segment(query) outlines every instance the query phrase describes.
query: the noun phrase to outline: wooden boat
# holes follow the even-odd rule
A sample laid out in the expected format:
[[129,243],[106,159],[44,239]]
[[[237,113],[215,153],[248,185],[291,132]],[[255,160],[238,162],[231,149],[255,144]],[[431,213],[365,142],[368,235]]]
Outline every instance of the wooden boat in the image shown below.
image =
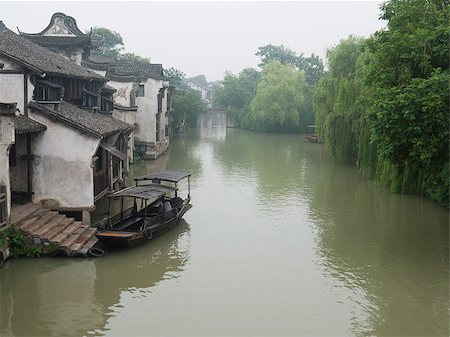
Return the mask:
[[313,135],[307,135],[305,136],[304,136],[306,140],[307,140],[312,143],[317,143],[319,142],[317,136]]
[[[135,179],[136,186],[128,187],[116,192],[109,196],[110,200],[108,210],[109,215],[110,214],[112,198],[120,198],[121,212],[113,216],[109,216],[93,226],[100,228],[96,235],[101,243],[109,248],[131,247],[152,239],[162,234],[177,225],[184,214],[190,207],[190,173],[174,171],[165,171],[146,175]],[[178,190],[177,185],[183,178],[188,178],[188,192],[187,197],[183,199],[178,196]],[[124,210],[124,199],[131,198],[133,201],[133,206]],[[173,187],[163,183],[175,184]]]
[[316,126],[312,125],[307,126],[307,127],[309,131],[310,130],[307,135],[304,136],[305,139],[312,143],[319,143],[319,141],[315,133]]

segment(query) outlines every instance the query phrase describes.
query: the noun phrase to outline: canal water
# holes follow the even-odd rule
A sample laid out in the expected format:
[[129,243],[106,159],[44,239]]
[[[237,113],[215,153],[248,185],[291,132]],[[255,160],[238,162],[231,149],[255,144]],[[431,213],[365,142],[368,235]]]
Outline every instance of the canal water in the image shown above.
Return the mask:
[[352,165],[334,162],[326,153],[323,146],[306,142],[301,135],[256,133],[237,129],[225,129],[224,115],[206,115],[200,124],[181,137],[172,139],[170,150],[158,160],[134,167],[132,176],[163,169],[191,171],[192,206],[178,227],[145,245],[96,259],[45,258],[9,260],[0,273],[0,336],[283,336],[449,336],[449,216],[446,210],[421,197],[393,194],[369,180]]

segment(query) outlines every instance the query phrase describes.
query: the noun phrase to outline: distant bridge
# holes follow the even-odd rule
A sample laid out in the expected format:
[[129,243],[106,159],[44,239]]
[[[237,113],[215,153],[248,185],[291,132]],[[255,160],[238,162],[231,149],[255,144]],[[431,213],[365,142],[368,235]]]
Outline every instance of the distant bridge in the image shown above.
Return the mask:
[[208,108],[207,113],[208,114],[211,116],[216,116],[225,115],[226,117],[226,127],[229,128],[235,128],[236,126],[233,120],[230,119],[228,115],[228,111],[226,109],[218,108]]

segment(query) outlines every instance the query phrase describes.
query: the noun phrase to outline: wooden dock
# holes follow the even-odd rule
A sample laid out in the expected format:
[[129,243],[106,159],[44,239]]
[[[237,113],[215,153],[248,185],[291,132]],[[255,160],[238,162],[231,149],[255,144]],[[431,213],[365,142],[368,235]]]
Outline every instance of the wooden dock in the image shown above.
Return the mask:
[[55,251],[63,252],[66,256],[88,256],[89,249],[93,247],[98,241],[96,235],[97,229],[84,225],[80,222],[54,211],[45,208],[39,205],[30,203],[28,204],[13,207],[10,222],[23,232],[26,237],[26,242],[38,246],[46,247],[52,244],[53,247],[57,247]]

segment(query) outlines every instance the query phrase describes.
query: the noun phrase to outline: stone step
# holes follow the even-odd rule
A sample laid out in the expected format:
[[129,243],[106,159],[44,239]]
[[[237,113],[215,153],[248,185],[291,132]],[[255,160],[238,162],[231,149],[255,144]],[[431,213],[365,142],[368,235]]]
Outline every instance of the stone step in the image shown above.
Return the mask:
[[82,225],[79,227],[63,241],[60,244],[60,246],[64,248],[68,248],[77,241],[80,236],[90,227],[86,225]]
[[45,224],[32,232],[31,235],[39,237],[45,234],[61,223],[67,217],[64,215],[58,214]]
[[38,210],[28,217],[24,219],[16,225],[19,229],[24,230],[29,226],[30,226],[41,217],[42,217],[42,215],[49,212],[49,210],[45,209],[40,209]]
[[48,211],[31,225],[22,230],[27,234],[30,234],[38,228],[44,225],[58,215],[59,215],[59,213],[54,211]]
[[83,234],[79,236],[77,240],[69,247],[70,253],[73,254],[75,253],[83,247],[86,243],[88,241],[93,237],[94,237],[98,229],[94,228],[88,228]]
[[56,226],[48,232],[47,233],[43,235],[41,239],[44,241],[49,241],[51,240],[66,229],[66,228],[74,222],[74,219],[72,218],[66,218],[57,226]]
[[55,243],[60,244],[64,241],[75,231],[80,227],[82,226],[82,223],[78,221],[74,221],[73,223],[68,226],[60,233],[51,239],[50,241]]

